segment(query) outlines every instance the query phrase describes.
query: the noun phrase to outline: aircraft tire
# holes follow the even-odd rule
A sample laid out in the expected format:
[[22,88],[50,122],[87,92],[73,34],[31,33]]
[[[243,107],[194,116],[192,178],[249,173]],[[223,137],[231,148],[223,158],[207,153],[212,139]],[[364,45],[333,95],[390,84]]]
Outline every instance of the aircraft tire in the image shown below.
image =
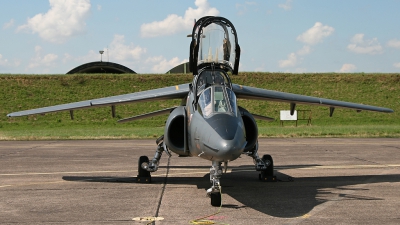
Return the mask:
[[141,164],[145,162],[149,163],[149,160],[147,156],[140,156],[139,160],[138,161],[138,177],[149,177],[151,176],[149,171],[146,170],[141,167]]
[[264,176],[273,176],[274,174],[273,172],[274,168],[273,164],[273,160],[271,156],[272,155],[265,154],[267,155],[263,155],[262,160],[265,162],[269,161],[270,163],[270,164],[265,171],[263,171]]
[[219,193],[211,193],[211,205],[215,207],[217,207],[221,206],[221,193],[217,192]]

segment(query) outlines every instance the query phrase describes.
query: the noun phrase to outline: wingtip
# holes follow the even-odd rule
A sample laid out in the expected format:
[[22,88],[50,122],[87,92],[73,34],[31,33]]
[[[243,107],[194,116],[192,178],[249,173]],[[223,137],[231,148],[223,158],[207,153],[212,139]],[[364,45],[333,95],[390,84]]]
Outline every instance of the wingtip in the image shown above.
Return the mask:
[[394,110],[389,108],[382,108],[381,112],[388,113],[394,113]]

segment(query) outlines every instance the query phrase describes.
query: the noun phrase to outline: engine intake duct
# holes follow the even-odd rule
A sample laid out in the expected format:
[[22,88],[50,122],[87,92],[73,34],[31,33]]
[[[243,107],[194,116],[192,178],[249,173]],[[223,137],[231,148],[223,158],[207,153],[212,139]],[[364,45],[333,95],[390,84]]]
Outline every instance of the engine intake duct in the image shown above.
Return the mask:
[[242,117],[242,119],[244,123],[246,135],[246,139],[247,143],[245,147],[244,152],[251,152],[254,150],[254,146],[256,145],[258,137],[258,127],[256,122],[254,118],[251,113],[250,113],[245,109],[239,106],[239,111]]
[[189,151],[187,150],[186,135],[186,114],[184,106],[180,106],[173,110],[167,119],[164,134],[164,141],[168,148],[172,151],[179,155],[184,156],[189,156]]

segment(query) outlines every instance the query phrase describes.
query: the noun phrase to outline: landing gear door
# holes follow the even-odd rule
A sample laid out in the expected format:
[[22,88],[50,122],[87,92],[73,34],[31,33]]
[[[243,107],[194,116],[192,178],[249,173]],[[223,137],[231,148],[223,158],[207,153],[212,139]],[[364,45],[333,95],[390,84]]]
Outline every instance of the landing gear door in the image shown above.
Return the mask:
[[187,116],[188,118],[186,107],[183,107],[184,114],[183,112],[184,120],[184,153],[187,154],[189,152],[188,147],[188,143],[187,139],[188,137],[187,132],[188,128],[187,130],[188,125],[187,122]]

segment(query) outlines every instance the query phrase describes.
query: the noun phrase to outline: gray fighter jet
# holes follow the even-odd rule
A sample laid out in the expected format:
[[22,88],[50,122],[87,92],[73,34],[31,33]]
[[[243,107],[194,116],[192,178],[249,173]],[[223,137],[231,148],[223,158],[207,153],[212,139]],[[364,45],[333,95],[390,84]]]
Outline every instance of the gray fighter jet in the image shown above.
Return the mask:
[[207,194],[211,199],[211,205],[216,206],[221,205],[220,180],[223,173],[222,162],[227,167],[228,162],[235,160],[242,155],[246,155],[253,159],[256,171],[260,171],[259,179],[265,181],[274,181],[273,162],[271,155],[258,156],[258,129],[255,119],[272,120],[272,118],[253,114],[237,105],[237,98],[286,102],[290,104],[290,109],[292,116],[295,110],[296,104],[310,104],[330,107],[330,117],[336,107],[349,108],[359,111],[364,110],[391,113],[391,109],[333,100],[261,89],[232,83],[228,74],[238,74],[240,51],[236,29],[230,21],[222,17],[208,17],[200,18],[194,25],[191,36],[189,64],[194,77],[192,83],[184,84],[141,92],[78,102],[41,108],[11,113],[7,116],[13,117],[69,110],[73,118],[73,110],[103,106],[110,106],[114,115],[116,105],[136,102],[153,101],[169,99],[182,99],[180,106],[120,120],[119,122],[126,122],[153,116],[170,113],[165,125],[164,135],[157,139],[157,148],[153,159],[143,156],[139,157],[137,182],[151,182],[151,172],[157,171],[161,156],[165,152],[169,157],[171,151],[181,156],[195,156],[211,161],[210,177],[211,187],[207,190]]

